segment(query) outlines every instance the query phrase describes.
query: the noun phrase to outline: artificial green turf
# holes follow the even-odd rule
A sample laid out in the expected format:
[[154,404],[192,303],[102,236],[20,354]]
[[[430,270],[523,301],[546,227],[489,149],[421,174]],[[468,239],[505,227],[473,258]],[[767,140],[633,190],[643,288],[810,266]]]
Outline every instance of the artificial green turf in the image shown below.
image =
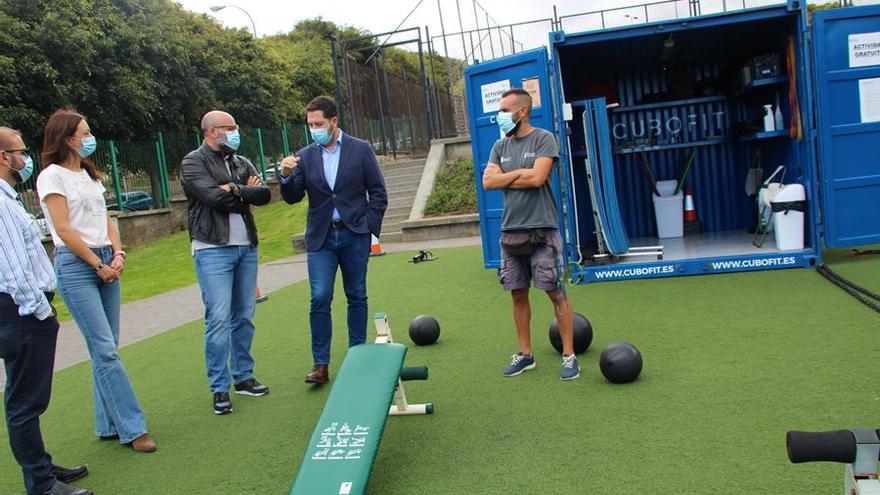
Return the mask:
[[[371,479],[370,494],[644,493],[657,494],[824,494],[841,492],[842,465],[792,465],[787,462],[784,439],[787,429],[821,430],[862,426],[877,427],[880,382],[875,365],[880,346],[878,316],[811,271],[802,269],[593,284],[570,289],[577,311],[587,314],[596,332],[593,346],[581,359],[581,379],[564,383],[558,379],[560,360],[549,345],[546,331],[553,314],[545,295],[533,293],[534,346],[539,368],[514,378],[503,378],[500,373],[516,346],[508,295],[499,288],[492,270],[483,270],[480,248],[434,250],[439,260],[415,265],[406,261],[412,252],[371,259],[369,280],[370,310],[386,312],[397,339],[407,343],[407,323],[418,314],[435,314],[443,329],[435,346],[410,348],[406,364],[430,366],[430,380],[406,384],[412,402],[434,401],[436,415],[390,418]],[[310,367],[307,283],[300,283],[275,293],[257,309],[256,376],[273,388],[271,395],[261,398],[233,396],[235,411],[231,416],[214,417],[204,374],[201,322],[192,323],[121,350],[160,451],[147,456],[92,437],[90,366],[82,364],[56,374],[52,404],[43,421],[46,442],[58,463],[88,463],[93,475],[77,484],[94,488],[98,494],[286,494],[329,389],[314,389],[301,382]],[[640,347],[646,364],[642,377],[631,385],[612,385],[603,380],[597,366],[599,351],[609,343],[624,338]],[[859,283],[880,290],[880,256],[837,259],[837,269],[859,274]],[[0,454],[0,494],[21,492],[20,476],[8,450]],[[338,284],[333,316],[338,329],[344,328],[344,297]],[[343,329],[334,341],[331,374],[338,368],[346,341]]]
[[[122,279],[122,303],[131,302],[197,283],[192,259],[189,235],[187,231],[182,231],[127,250],[126,266]],[[259,238],[259,262],[263,263],[294,255],[291,236],[304,230],[307,202],[289,205],[281,200],[253,210]],[[54,300],[60,321],[71,320],[71,315],[60,297]]]

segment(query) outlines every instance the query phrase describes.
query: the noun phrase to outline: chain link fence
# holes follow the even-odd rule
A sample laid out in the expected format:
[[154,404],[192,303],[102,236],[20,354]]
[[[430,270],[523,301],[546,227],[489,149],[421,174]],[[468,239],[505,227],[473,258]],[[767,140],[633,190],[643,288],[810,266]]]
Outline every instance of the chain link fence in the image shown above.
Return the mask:
[[[184,198],[180,177],[180,165],[184,155],[202,145],[201,133],[168,133],[158,132],[154,140],[98,140],[97,149],[91,157],[102,176],[101,181],[106,190],[105,197],[108,210],[125,211],[142,211],[168,207],[171,200]],[[239,153],[252,161],[263,179],[278,178],[282,158],[308,144],[308,134],[306,124],[298,123],[289,126],[285,124],[281,129],[263,129],[241,128],[242,143]],[[36,180],[43,168],[38,152],[32,151],[37,173],[27,181],[16,188],[26,209],[38,219],[43,217],[36,188]]]

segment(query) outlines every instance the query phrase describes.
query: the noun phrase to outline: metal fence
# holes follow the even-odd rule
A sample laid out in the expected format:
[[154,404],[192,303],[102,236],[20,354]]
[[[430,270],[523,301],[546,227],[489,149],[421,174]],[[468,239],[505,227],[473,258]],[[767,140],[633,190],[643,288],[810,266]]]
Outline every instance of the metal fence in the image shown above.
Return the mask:
[[[98,146],[91,158],[102,175],[102,183],[106,189],[105,198],[108,209],[120,211],[138,211],[169,207],[171,199],[179,199],[184,195],[180,181],[180,164],[186,154],[201,145],[203,139],[199,133],[170,133],[158,132],[154,140],[98,140]],[[305,124],[299,123],[273,130],[241,128],[242,144],[238,153],[250,159],[264,180],[279,176],[281,159],[309,143],[309,133]],[[42,214],[36,189],[36,179],[43,166],[39,162],[39,152],[32,155],[38,172],[25,183],[17,186],[22,202],[30,213],[39,218]]]

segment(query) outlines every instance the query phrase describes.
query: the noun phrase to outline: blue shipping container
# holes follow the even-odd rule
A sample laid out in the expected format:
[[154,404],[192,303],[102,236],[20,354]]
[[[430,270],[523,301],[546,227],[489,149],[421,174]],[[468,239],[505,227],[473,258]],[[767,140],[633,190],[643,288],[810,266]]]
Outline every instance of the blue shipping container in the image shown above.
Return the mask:
[[[534,97],[531,125],[555,131],[560,143],[560,161],[551,178],[558,202],[567,257],[575,282],[588,282],[813,266],[821,260],[822,249],[880,243],[880,161],[875,149],[880,140],[880,5],[817,11],[809,24],[805,2],[789,0],[789,4],[583,33],[551,32],[549,52],[542,48],[470,66],[464,71],[486,268],[497,268],[500,261],[499,237],[503,200],[500,191],[482,191],[481,178],[499,132],[495,121],[501,92],[510,87],[526,87]],[[769,210],[746,192],[748,180],[756,191],[779,168],[773,182],[802,185],[806,198],[803,249],[777,248],[773,233],[762,237]],[[691,190],[700,226],[681,237],[658,239],[652,186],[645,173],[649,167],[657,180],[675,180]],[[765,104],[781,110],[784,129],[763,132]],[[612,177],[615,196],[604,191],[607,207],[597,209],[593,200],[605,176]],[[617,225],[630,251],[612,254],[607,233]],[[662,246],[662,255],[638,249],[647,246]]]

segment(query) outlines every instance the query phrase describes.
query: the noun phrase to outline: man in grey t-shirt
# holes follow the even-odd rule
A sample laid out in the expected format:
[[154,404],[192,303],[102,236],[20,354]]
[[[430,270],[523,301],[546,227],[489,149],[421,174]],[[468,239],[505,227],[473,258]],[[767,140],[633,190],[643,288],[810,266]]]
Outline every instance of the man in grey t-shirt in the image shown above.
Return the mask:
[[505,198],[501,229],[501,267],[498,272],[501,285],[512,293],[514,317],[520,348],[504,371],[504,376],[515,376],[536,366],[530,343],[530,320],[529,285],[533,280],[535,288],[546,292],[553,303],[563,347],[563,360],[560,375],[561,380],[573,380],[579,376],[579,365],[573,351],[572,306],[562,282],[563,271],[562,242],[558,229],[558,214],[549,179],[551,170],[558,159],[558,146],[552,132],[530,126],[529,120],[532,104],[531,95],[522,89],[515,88],[503,93],[497,120],[499,127],[506,136],[495,143],[483,176],[483,186],[485,190],[501,189]]

